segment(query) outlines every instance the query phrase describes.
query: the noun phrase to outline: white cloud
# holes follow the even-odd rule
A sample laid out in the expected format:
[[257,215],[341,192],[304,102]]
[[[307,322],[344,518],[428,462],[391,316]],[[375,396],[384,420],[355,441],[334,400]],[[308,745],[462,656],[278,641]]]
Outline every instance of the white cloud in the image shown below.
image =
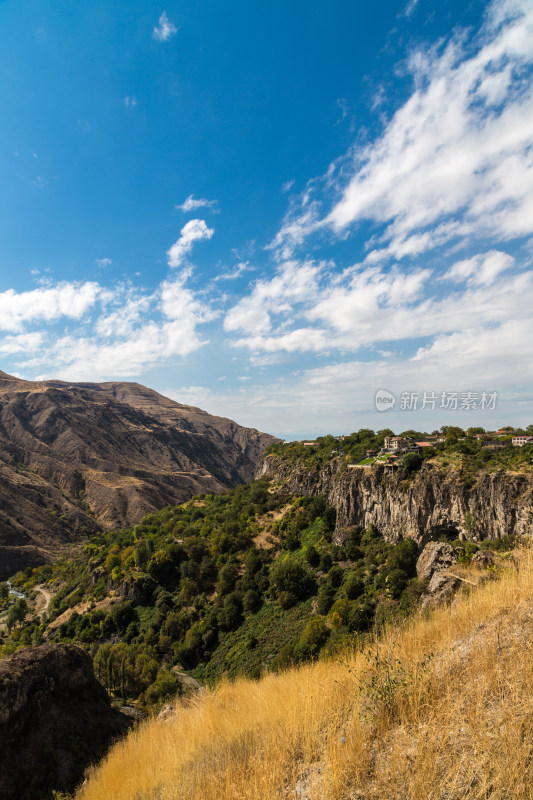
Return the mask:
[[167,259],[169,266],[175,268],[181,265],[192,248],[194,242],[211,238],[214,233],[214,229],[209,228],[204,220],[198,219],[192,219],[186,223],[180,232],[180,237],[167,252]]
[[103,258],[99,258],[95,259],[95,262],[98,268],[104,268],[110,266],[112,263],[112,259],[105,257]]
[[198,348],[202,344],[187,323],[183,324],[179,320],[159,324],[154,321],[148,322],[134,329],[130,336],[106,344],[84,336],[64,336],[57,340],[55,345],[37,359],[27,361],[20,364],[21,369],[35,369],[47,364],[50,376],[68,380],[102,380],[114,377],[129,377],[138,375],[157,364],[176,356],[184,357]]
[[208,208],[214,213],[218,213],[216,206],[216,201],[204,199],[205,198],[196,198],[191,193],[181,205],[176,205],[175,208],[184,212],[187,213],[194,211],[200,208]]
[[159,18],[158,24],[153,28],[152,38],[158,41],[167,41],[177,33],[178,29],[167,17],[166,11],[163,11]]
[[[245,335],[231,341],[232,346],[248,348],[253,353],[288,353],[307,352],[324,354],[333,351],[353,352],[380,342],[403,342],[405,347],[412,340],[435,337],[472,328],[496,327],[512,320],[529,317],[533,290],[533,271],[525,270],[509,275],[510,268],[515,266],[515,259],[503,251],[490,251],[456,263],[437,281],[430,269],[401,270],[398,266],[387,270],[381,267],[357,265],[339,275],[329,270],[329,265],[291,261],[282,265],[272,279],[258,281],[247,295],[227,312],[224,323],[227,333],[241,332]],[[443,280],[465,284],[450,294],[441,295]]]
[[131,377],[175,357],[184,357],[208,343],[198,335],[198,326],[215,318],[216,314],[208,302],[204,302],[185,285],[189,274],[183,271],[176,279],[163,281],[154,293],[144,293],[129,286],[118,286],[113,290],[100,290],[101,312],[91,326],[90,335],[83,326],[73,333],[64,332],[45,338],[43,333],[29,335],[24,348],[24,337],[5,337],[4,352],[24,352],[26,359],[17,363],[22,370],[46,370],[49,376],[72,380],[101,380],[116,377]]
[[13,289],[0,294],[0,330],[10,331],[11,335],[0,337],[0,353],[15,360],[14,365],[29,377],[33,373],[72,380],[97,380],[118,377],[130,377],[177,357],[183,358],[208,343],[199,335],[199,326],[216,318],[217,312],[205,296],[196,293],[186,285],[191,273],[190,269],[160,283],[154,290],[148,291],[127,283],[118,283],[107,289],[96,283],[48,285],[28,292],[16,293]]
[[417,6],[418,6],[419,0],[409,0],[406,7],[405,8],[404,12],[403,12],[406,17],[410,17],[414,12]]
[[74,319],[80,319],[95,303],[101,290],[98,284],[93,282],[77,283],[71,283],[63,282],[54,287],[44,287],[29,291],[18,293],[11,289],[0,293],[0,330],[20,331],[25,323],[40,321],[52,322],[62,317]]
[[460,261],[454,264],[444,275],[442,279],[447,279],[457,283],[466,282],[470,285],[476,286],[489,285],[493,283],[500,273],[513,267],[515,259],[506,253],[498,251],[492,251],[485,254],[479,254],[471,258]]
[[[505,424],[528,424],[531,420],[530,401],[525,408],[516,399],[530,396],[531,343],[533,336],[533,319],[523,315],[517,320],[510,320],[494,328],[475,327],[439,338],[431,351],[421,348],[413,355],[396,354],[395,358],[374,357],[356,360],[343,360],[301,371],[277,380],[270,378],[264,386],[259,383],[231,391],[205,392],[201,404],[208,412],[229,416],[239,422],[291,439],[326,433],[345,433],[366,426],[376,429],[388,427],[400,432],[409,428],[432,430],[444,424],[479,425],[489,428]],[[439,409],[420,411],[423,392],[469,392],[499,392],[498,406],[495,413],[448,411]],[[375,410],[374,396],[379,387],[394,392],[399,402],[401,392],[419,392],[418,411],[398,411],[398,402],[394,412],[380,413]]]
[[450,241],[467,238],[511,239],[533,233],[533,85],[529,77],[533,58],[533,5],[528,0],[493,3],[474,50],[459,35],[442,50],[418,51],[408,60],[416,86],[410,98],[399,108],[376,141],[364,147],[355,146],[348,156],[329,168],[326,183],[338,193],[330,212],[323,216],[313,183],[297,204],[292,203],[283,226],[271,245],[286,258],[314,232],[328,228],[336,235],[345,235],[355,225],[365,220],[383,226],[380,249],[369,259],[402,258],[419,254]]
[[200,386],[189,386],[176,389],[168,389],[163,392],[164,395],[177,402],[183,405],[188,405],[203,408],[208,401],[211,395],[211,392],[208,388]]
[[263,334],[271,330],[272,315],[283,313],[290,313],[293,305],[314,298],[317,292],[317,279],[324,265],[311,262],[300,264],[294,260],[282,265],[271,280],[258,280],[250,295],[241,299],[227,314],[224,321],[224,328],[228,331],[236,331],[240,330],[253,334]]
[[225,272],[218,275],[214,278],[215,281],[226,280],[234,280],[241,276],[245,272],[253,270],[248,261],[243,261],[238,263],[237,263],[233,269]]
[[44,337],[42,333],[38,332],[15,335],[9,335],[0,340],[0,352],[6,356],[21,353],[31,353],[40,348]]
[[[125,299],[120,298],[119,306],[109,313],[105,313],[100,316],[96,322],[95,327],[95,331],[99,337],[106,339],[113,338],[121,338],[130,336],[138,325],[143,315],[147,313],[152,302],[153,298],[149,296],[132,296],[130,292],[130,296]],[[114,297],[115,305],[117,305],[118,298]]]
[[137,100],[135,97],[127,96],[124,99],[124,103],[126,107],[135,107],[137,104]]

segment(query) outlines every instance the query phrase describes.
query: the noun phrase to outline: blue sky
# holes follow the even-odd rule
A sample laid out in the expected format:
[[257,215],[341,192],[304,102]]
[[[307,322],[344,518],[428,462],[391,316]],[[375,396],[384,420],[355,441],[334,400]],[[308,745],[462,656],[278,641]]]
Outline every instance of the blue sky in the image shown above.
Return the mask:
[[[443,424],[495,426],[533,423],[531,372],[533,332],[533,3],[529,0],[483,2],[273,2],[85,3],[2,0],[0,10],[0,364],[5,371],[30,379],[137,380],[178,400],[288,438],[352,431],[361,427],[432,430]],[[375,391],[386,390],[396,397],[393,409],[379,413],[375,406]]]

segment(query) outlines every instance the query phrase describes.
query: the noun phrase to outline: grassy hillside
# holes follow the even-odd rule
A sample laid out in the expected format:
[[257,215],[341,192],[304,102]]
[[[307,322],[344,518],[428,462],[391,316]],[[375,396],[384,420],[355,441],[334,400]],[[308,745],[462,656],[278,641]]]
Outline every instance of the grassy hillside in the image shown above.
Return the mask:
[[388,545],[376,530],[348,529],[346,542],[342,548],[331,543],[336,516],[321,498],[297,498],[263,480],[221,495],[199,496],[184,505],[168,508],[149,516],[133,529],[95,536],[75,559],[18,574],[12,584],[28,597],[29,614],[17,613],[23,600],[3,606],[8,629],[0,639],[1,654],[8,655],[18,648],[46,641],[77,642],[91,653],[98,678],[117,699],[137,702],[141,707],[157,707],[182,688],[177,673],[186,671],[203,683],[214,684],[224,676],[258,678],[261,674],[332,653],[388,618],[403,618],[414,606],[424,587],[416,578],[417,546],[411,539]]
[[[448,800],[527,800],[533,784],[533,662],[531,650],[533,627],[533,558],[530,550],[522,550],[503,563],[497,579],[461,595],[451,606],[388,628],[380,639],[366,649],[264,676],[260,681],[223,682],[185,705],[179,701],[170,720],[150,720],[117,744],[80,790],[76,800],[142,800],[275,800],[298,797],[310,800],[423,800],[440,798]],[[470,581],[477,583],[480,576],[471,572]]]

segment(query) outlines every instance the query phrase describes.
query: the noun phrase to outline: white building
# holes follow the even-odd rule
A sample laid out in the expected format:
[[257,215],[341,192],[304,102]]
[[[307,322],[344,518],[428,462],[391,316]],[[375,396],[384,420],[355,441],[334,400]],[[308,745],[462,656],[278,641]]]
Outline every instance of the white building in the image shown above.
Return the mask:
[[533,436],[520,435],[512,437],[512,445],[515,447],[521,447],[527,444],[533,443]]

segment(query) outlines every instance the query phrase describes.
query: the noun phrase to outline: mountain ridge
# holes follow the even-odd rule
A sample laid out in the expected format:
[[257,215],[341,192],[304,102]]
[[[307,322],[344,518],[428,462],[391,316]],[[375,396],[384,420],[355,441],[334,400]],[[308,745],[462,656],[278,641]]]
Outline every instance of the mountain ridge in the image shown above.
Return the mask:
[[0,371],[0,576],[8,576],[22,567],[52,560],[64,545],[84,538],[100,528],[120,528],[137,524],[146,514],[168,505],[185,501],[195,493],[223,491],[251,479],[263,449],[274,441],[274,437],[188,405],[178,403],[140,384],[127,382],[79,383],[51,380],[30,382]]

